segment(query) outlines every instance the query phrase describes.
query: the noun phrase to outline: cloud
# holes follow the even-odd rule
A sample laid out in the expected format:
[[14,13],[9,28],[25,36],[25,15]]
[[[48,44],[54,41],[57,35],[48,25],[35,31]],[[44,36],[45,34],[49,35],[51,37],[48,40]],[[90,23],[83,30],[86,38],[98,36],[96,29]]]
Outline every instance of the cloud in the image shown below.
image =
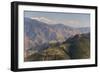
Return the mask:
[[33,17],[30,19],[34,19],[48,24],[58,24],[58,21],[45,17]]

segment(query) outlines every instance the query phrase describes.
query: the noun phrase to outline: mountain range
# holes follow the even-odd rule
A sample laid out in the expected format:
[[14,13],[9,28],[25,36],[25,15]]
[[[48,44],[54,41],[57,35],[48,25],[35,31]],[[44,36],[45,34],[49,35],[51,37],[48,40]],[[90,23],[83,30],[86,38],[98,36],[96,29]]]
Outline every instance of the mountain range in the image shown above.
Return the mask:
[[29,55],[33,54],[35,52],[39,52],[43,51],[48,48],[49,48],[51,43],[56,43],[60,44],[69,39],[77,35],[90,33],[90,31],[89,27],[78,28],[74,28],[63,24],[58,23],[60,24],[51,24],[51,26],[49,22],[49,24],[37,19],[27,18],[25,16],[24,21],[24,39],[25,43],[24,41],[25,47],[24,45],[25,51],[25,57],[27,57]]

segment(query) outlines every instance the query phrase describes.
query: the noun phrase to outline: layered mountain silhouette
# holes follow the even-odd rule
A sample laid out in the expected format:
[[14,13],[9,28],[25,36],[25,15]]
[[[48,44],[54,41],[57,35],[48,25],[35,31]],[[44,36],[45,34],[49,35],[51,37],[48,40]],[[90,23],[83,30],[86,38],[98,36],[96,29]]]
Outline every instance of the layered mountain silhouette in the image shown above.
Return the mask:
[[[89,49],[90,33],[90,29],[88,27],[80,28],[75,28],[62,24],[53,24],[55,25],[51,24],[51,25],[44,22],[39,21],[36,19],[26,18],[25,16],[24,21],[24,41],[25,47],[24,45],[25,50],[24,53],[25,51],[24,55],[25,61],[34,61],[51,60],[55,60],[72,59],[76,59],[89,58],[89,53],[90,47]],[[86,54],[85,52],[86,50]],[[83,55],[82,53],[83,51]],[[87,44],[84,44],[85,43]]]

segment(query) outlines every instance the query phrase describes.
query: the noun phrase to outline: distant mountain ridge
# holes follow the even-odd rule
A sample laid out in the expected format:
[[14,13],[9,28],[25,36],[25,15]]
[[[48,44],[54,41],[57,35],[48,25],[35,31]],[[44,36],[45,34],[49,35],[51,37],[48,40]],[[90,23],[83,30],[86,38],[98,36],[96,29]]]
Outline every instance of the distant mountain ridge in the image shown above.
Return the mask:
[[88,27],[84,27],[82,28],[81,26],[80,28],[76,28],[82,33],[89,33],[90,32],[90,28]]

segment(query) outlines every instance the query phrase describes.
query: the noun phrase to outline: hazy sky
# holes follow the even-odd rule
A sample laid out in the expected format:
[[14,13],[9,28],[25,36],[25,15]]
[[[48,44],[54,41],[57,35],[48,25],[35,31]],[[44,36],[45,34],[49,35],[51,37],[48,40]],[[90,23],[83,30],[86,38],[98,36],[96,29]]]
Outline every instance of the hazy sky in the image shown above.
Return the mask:
[[45,12],[31,11],[24,11],[24,17],[35,18],[37,18],[40,17],[38,18],[42,17],[46,18],[52,21],[51,24],[54,23],[62,23],[62,24],[71,26],[76,27],[89,27],[90,25],[90,14],[86,14],[80,13],[82,14],[78,13],[68,13],[54,12]]

